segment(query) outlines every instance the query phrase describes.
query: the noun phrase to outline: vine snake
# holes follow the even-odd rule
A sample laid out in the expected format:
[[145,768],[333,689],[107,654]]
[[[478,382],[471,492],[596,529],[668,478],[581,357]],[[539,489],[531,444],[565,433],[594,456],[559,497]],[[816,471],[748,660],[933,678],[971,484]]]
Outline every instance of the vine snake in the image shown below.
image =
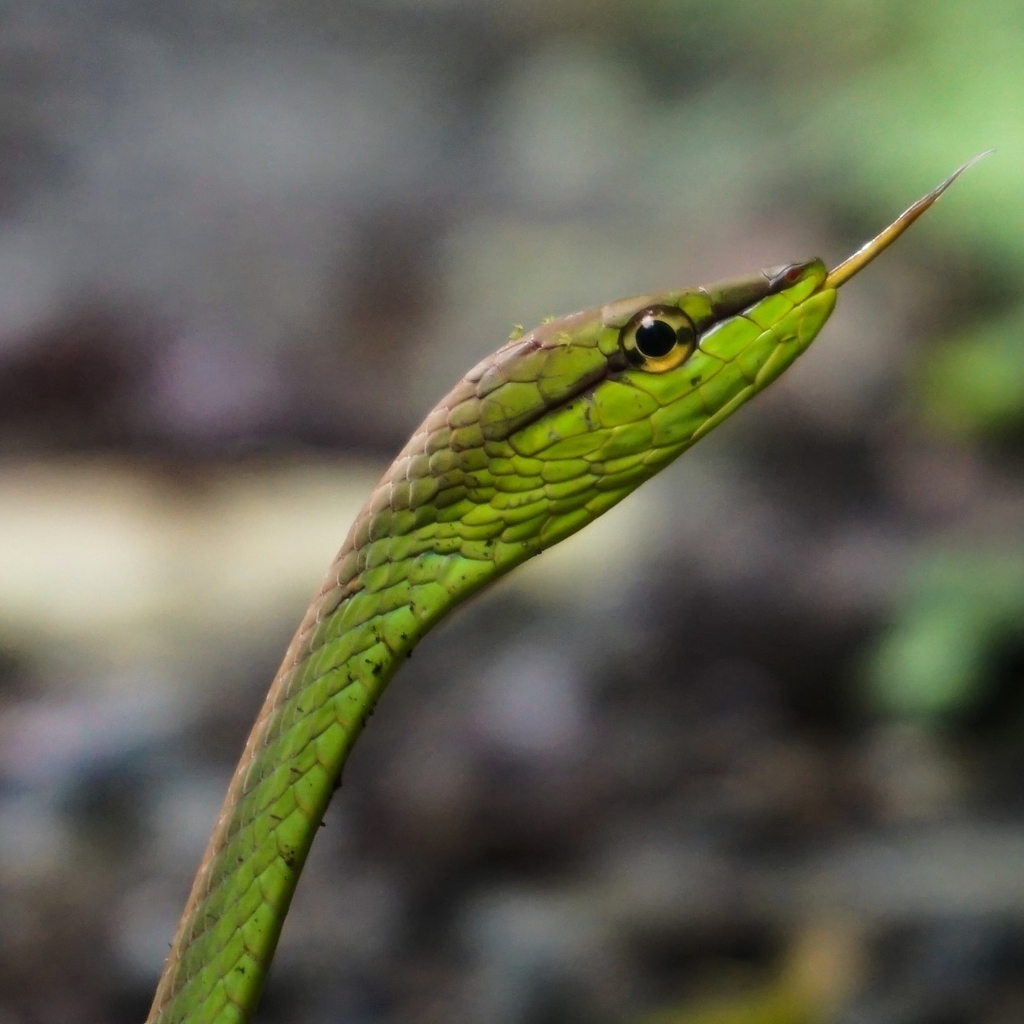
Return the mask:
[[148,1017],[149,1024],[243,1024],[252,1018],[303,863],[350,750],[386,684],[421,637],[457,604],[499,576],[590,523],[682,453],[780,375],[811,343],[834,310],[838,289],[898,237],[971,165],[973,159],[909,208],[881,233],[830,272],[820,259],[791,263],[713,285],[624,299],[545,323],[509,342],[472,368],[424,420],[364,505],[299,626],[253,727],[195,879]]

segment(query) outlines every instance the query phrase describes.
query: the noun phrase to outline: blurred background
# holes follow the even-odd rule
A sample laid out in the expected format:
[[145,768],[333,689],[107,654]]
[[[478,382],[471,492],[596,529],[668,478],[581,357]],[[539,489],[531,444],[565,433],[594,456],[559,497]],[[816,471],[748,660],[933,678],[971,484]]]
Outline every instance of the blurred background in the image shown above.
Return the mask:
[[628,294],[706,281],[817,254],[834,264],[975,152],[996,146],[900,244],[844,290],[834,319],[809,354],[771,391],[594,526],[452,615],[398,675],[352,759],[300,886],[258,1019],[293,1024],[574,1024],[1013,1024],[1024,1017],[1024,9],[1014,0],[792,0],[756,5],[743,0],[337,0],[33,1],[0,8],[0,1024],[141,1021],[197,862],[244,738],[296,623],[369,487],[434,400],[514,327]]

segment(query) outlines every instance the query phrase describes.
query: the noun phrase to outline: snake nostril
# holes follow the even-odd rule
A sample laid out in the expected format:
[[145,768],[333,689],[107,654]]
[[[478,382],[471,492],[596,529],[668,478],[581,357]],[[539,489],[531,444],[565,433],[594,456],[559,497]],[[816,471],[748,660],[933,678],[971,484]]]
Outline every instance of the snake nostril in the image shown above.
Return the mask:
[[804,261],[795,263],[781,265],[769,268],[763,271],[764,275],[768,280],[768,294],[772,294],[785,287],[796,283],[813,261]]

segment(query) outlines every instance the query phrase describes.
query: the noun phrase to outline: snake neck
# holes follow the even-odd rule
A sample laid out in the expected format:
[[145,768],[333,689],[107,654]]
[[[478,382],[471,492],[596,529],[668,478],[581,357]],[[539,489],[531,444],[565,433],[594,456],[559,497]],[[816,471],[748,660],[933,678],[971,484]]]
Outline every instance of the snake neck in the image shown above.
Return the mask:
[[[269,691],[233,777],[178,928],[148,1019],[151,1024],[243,1024],[254,1012],[300,872],[352,746],[388,681],[422,636],[457,603],[541,548],[539,537],[491,539],[450,512],[465,492],[465,470],[455,466],[450,449],[436,449],[437,428],[418,431],[372,494],[309,607]],[[409,466],[425,463],[430,474],[410,479]],[[409,509],[409,493],[419,506]],[[510,515],[525,501],[515,500]]]

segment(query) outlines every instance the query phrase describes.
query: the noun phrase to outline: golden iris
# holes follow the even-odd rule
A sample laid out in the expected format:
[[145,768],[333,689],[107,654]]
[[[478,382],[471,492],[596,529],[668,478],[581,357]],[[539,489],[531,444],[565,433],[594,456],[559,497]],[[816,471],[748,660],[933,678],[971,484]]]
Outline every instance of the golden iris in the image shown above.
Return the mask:
[[636,313],[622,329],[620,336],[620,345],[627,358],[632,364],[645,371],[659,373],[668,371],[680,365],[693,351],[696,343],[696,332],[693,324],[681,309],[671,306],[650,306]]

